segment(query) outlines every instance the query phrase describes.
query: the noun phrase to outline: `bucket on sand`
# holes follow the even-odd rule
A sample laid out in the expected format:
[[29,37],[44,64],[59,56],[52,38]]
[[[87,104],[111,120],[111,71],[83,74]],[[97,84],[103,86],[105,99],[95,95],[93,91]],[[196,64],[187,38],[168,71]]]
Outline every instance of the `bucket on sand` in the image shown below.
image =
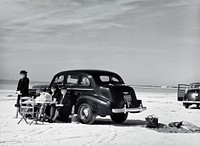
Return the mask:
[[145,118],[147,122],[147,127],[152,128],[158,128],[158,117],[157,117],[154,115],[149,115]]
[[79,118],[77,114],[73,114],[71,118],[71,123],[78,124],[79,122]]

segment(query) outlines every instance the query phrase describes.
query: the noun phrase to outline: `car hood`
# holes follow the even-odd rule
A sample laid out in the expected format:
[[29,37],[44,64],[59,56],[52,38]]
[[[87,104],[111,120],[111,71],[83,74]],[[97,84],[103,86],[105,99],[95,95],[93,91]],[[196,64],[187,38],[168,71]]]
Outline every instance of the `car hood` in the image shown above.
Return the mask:
[[48,88],[50,86],[48,85],[35,85],[31,87],[33,88],[31,89],[41,89]]

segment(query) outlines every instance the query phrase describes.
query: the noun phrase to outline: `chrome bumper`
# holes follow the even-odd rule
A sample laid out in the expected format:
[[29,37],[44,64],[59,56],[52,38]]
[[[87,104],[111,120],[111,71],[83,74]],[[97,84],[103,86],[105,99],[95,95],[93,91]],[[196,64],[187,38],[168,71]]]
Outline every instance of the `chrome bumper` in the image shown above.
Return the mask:
[[137,108],[128,108],[125,106],[122,108],[112,109],[112,113],[128,113],[126,112],[134,113],[138,113],[143,111],[147,109],[148,108],[144,107],[141,106]]
[[184,103],[195,104],[200,104],[200,101],[183,101],[183,105]]

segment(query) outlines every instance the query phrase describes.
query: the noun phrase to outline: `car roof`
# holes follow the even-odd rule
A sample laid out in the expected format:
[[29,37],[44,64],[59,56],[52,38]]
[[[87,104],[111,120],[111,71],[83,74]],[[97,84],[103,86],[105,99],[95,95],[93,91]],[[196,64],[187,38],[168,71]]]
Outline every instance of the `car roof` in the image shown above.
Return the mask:
[[79,69],[75,70],[72,70],[62,71],[56,74],[58,75],[58,74],[73,73],[82,73],[92,75],[100,74],[109,75],[113,74],[118,75],[116,73],[109,71],[103,70],[99,70],[91,69],[93,70],[89,69]]
[[190,90],[197,90],[195,89],[200,90],[200,82],[195,82],[197,83],[191,83],[188,88]]
[[192,83],[189,85],[194,85],[195,84],[200,85],[200,82],[194,82],[196,83]]
[[124,83],[123,78],[122,80],[121,76],[116,73],[109,71],[104,70],[90,69],[75,69],[77,70],[72,70],[62,71],[54,75],[54,79],[57,75],[58,76],[65,74],[70,74],[70,73],[79,75],[92,76],[98,83],[99,81],[98,75],[99,76],[103,75],[108,76],[114,76],[118,78],[119,80],[120,78],[120,82],[123,83]]

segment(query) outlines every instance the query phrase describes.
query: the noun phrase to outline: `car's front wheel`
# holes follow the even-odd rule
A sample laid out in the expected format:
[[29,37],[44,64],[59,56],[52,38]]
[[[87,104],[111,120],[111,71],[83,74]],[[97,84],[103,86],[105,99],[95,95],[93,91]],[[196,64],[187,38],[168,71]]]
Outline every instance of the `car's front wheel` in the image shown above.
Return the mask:
[[114,114],[110,115],[111,118],[114,123],[124,123],[122,122],[126,121],[127,117],[128,117],[128,113],[123,114],[125,113],[112,113]]
[[96,114],[94,113],[91,105],[87,103],[84,103],[80,105],[78,109],[78,114],[80,121],[84,124],[89,124],[93,123],[96,117]]

